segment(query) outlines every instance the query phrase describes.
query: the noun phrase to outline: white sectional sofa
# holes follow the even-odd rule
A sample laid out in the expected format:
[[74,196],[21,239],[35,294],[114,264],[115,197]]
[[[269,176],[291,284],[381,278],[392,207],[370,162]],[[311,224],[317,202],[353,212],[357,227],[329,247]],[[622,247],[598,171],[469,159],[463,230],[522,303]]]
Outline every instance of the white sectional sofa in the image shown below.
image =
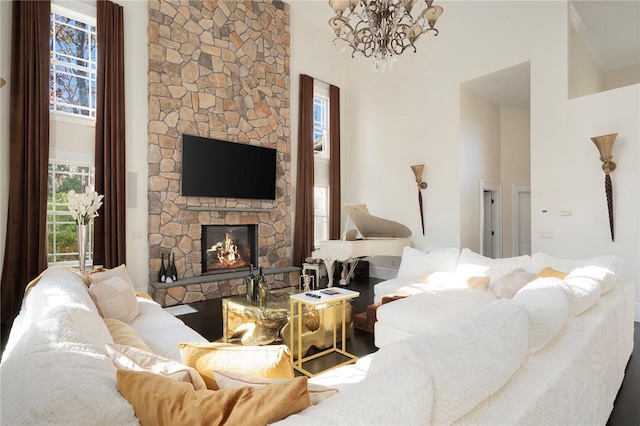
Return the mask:
[[[276,423],[283,425],[366,425],[515,424],[605,424],[624,374],[624,369],[633,346],[633,285],[618,282],[583,313],[569,317],[571,305],[580,306],[580,297],[559,297],[557,280],[541,280],[516,299],[497,299],[460,312],[430,329],[386,345],[377,352],[360,359],[356,364],[333,370],[308,381],[314,384],[337,388],[340,392]],[[113,340],[81,277],[63,268],[54,267],[46,271],[36,286],[31,289],[15,322],[0,367],[0,424],[106,424],[139,424],[133,407],[118,391],[117,379],[120,375],[104,347]],[[137,298],[137,315],[128,323],[152,351],[180,363],[177,342],[204,342],[203,338],[150,300]],[[257,424],[250,414],[229,424]],[[216,424],[204,414],[196,419],[203,424]],[[158,398],[167,391],[158,387]]]

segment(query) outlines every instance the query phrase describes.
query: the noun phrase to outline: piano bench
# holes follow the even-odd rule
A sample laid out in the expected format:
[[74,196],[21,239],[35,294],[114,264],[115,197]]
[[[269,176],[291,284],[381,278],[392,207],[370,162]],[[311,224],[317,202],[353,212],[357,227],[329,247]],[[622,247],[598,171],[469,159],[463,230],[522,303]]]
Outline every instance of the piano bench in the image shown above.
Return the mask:
[[326,274],[326,269],[323,263],[303,263],[302,268],[301,275],[307,275],[306,271],[314,271],[315,275],[316,286],[320,285],[319,284],[319,280]]

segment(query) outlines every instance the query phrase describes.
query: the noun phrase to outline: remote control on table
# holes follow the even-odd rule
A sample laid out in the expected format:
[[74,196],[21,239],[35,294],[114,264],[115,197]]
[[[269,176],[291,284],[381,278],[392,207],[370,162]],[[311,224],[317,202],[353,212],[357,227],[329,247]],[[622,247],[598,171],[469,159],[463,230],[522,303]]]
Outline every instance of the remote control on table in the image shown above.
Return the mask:
[[321,298],[321,296],[317,294],[311,293],[306,293],[304,294],[310,297],[317,298]]

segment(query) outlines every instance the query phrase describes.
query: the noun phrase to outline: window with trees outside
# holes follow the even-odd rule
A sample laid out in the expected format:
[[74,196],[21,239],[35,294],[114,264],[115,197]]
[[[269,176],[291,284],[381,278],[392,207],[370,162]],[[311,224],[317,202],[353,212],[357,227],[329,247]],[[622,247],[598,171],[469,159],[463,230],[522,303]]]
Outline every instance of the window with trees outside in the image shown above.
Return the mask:
[[[48,171],[47,218],[47,230],[48,238],[47,247],[49,264],[76,264],[78,259],[77,230],[76,223],[68,212],[68,191],[73,190],[79,193],[83,192],[87,186],[94,189],[94,181],[95,171],[93,167],[88,165],[73,165],[50,162]],[[89,227],[88,259],[87,264],[91,264],[93,241],[93,221],[91,221]]]
[[[95,173],[93,165],[93,141],[97,87],[96,76],[97,45],[95,11],[90,8],[82,9],[83,3],[74,4],[74,10],[52,3],[50,26],[50,111],[55,112],[51,117],[58,122],[51,134],[51,153],[48,170],[47,217],[47,251],[49,264],[78,265],[77,226],[68,210],[68,191],[84,192],[86,185],[94,189]],[[91,266],[93,251],[93,221],[91,221],[89,231],[89,240],[86,264]]]
[[325,83],[318,80],[314,80],[313,117],[313,139],[314,161],[314,246],[318,247],[318,241],[329,240],[329,161],[330,156],[329,147],[329,86]]
[[95,19],[52,5],[51,22],[51,34],[50,47],[51,51],[50,70],[50,110],[80,116],[95,118],[96,90],[96,64],[97,56]]

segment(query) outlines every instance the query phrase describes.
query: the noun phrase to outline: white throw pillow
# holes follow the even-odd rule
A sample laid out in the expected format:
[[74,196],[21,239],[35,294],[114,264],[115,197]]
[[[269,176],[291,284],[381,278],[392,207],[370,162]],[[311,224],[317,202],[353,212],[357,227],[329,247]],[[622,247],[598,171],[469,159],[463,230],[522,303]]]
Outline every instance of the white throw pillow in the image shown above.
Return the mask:
[[513,298],[513,301],[523,306],[529,312],[529,354],[534,353],[541,349],[559,333],[566,324],[569,314],[569,306],[567,298],[564,291],[561,286],[562,279],[549,277],[551,278],[539,278],[523,287]]
[[[260,388],[275,383],[285,381],[291,379],[272,379],[255,376],[239,372],[218,371],[214,371],[214,376],[219,389],[229,389],[241,387],[245,387]],[[312,405],[316,405],[330,397],[340,393],[338,389],[315,384],[308,382],[307,386],[311,403]]]
[[481,273],[491,278],[491,282],[493,283],[517,268],[530,269],[531,257],[526,255],[516,257],[495,259],[483,256],[465,247],[461,252],[457,262],[456,271],[460,272],[475,273]]
[[116,344],[110,344],[106,343],[105,348],[107,354],[113,362],[116,368],[125,370],[147,372],[160,375],[192,384],[195,390],[207,390],[206,384],[200,375],[195,369],[180,363],[137,348]]
[[602,292],[602,285],[604,276],[601,274],[602,268],[597,268],[587,267],[573,269],[569,274],[561,283],[562,288],[564,289],[568,299],[571,316],[579,315],[597,303]]
[[89,288],[89,292],[98,309],[102,317],[116,319],[129,324],[139,313],[138,303],[135,291],[131,284],[119,276],[112,276],[102,281],[93,283]]
[[408,277],[420,277],[426,270],[437,271],[442,271],[455,272],[456,264],[459,253],[458,248],[449,248],[427,253],[410,247],[404,247],[401,262],[398,272],[397,278]]
[[373,358],[367,377],[387,369],[393,365],[403,365],[410,363],[420,365],[432,379],[434,392],[432,424],[452,424],[502,387],[520,367],[526,358],[528,350],[529,319],[526,310],[511,300],[499,299],[453,321],[445,323],[428,331],[390,344],[380,349]]
[[513,298],[518,291],[529,283],[535,279],[535,274],[527,272],[522,268],[517,268],[491,284],[491,290],[498,298]]
[[611,255],[600,256],[584,259],[574,260],[558,258],[539,252],[532,255],[531,264],[529,271],[536,274],[546,267],[550,267],[556,270],[569,272],[578,267],[593,266],[599,266],[607,269],[617,276],[620,274],[621,268],[623,263],[623,259],[619,257]]

